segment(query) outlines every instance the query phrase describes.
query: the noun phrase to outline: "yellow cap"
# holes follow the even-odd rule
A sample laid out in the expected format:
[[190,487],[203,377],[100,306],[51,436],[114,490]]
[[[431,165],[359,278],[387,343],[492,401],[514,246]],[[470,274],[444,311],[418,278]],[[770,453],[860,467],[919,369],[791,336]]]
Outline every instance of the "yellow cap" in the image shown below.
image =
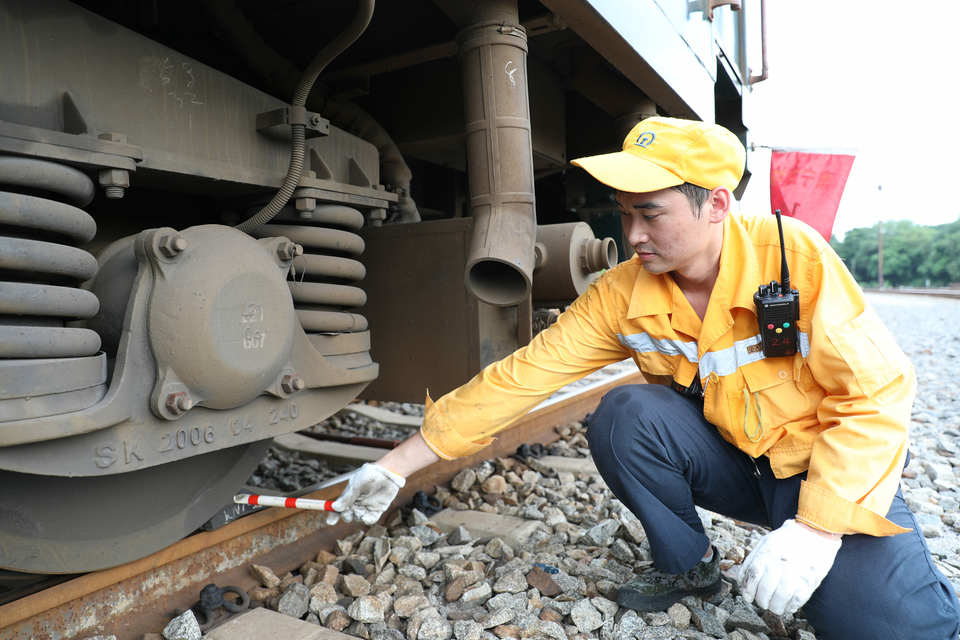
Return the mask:
[[634,127],[624,140],[622,151],[572,160],[572,164],[583,168],[599,181],[620,191],[638,193],[653,192],[687,182],[710,190],[723,185],[732,191],[737,187],[744,170],[746,154],[744,147],[736,136],[722,126],[697,121],[660,117],[649,117]]

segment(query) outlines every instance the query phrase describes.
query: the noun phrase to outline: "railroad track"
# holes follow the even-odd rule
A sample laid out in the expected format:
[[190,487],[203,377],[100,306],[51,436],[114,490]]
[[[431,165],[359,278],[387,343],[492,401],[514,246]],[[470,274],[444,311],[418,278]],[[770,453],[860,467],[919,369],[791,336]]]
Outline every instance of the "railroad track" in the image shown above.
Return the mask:
[[[356,523],[326,526],[326,513],[272,508],[240,518],[216,530],[198,533],[146,558],[114,568],[82,575],[0,606],[0,640],[70,640],[94,635],[113,634],[120,640],[132,640],[144,633],[155,633],[166,625],[175,609],[196,604],[202,587],[213,582],[220,586],[234,585],[246,590],[258,585],[248,571],[249,564],[268,565],[281,572],[292,571],[363,526]],[[555,426],[583,419],[607,391],[619,385],[640,383],[644,380],[634,368],[549,399],[512,428],[500,434],[494,443],[474,456],[433,465],[411,476],[394,504],[407,505],[417,491],[431,492],[435,486],[447,484],[459,471],[488,459],[509,456],[522,444],[547,444],[558,439]],[[343,490],[343,481],[302,497],[332,500]]]
[[872,293],[892,294],[917,295],[958,299],[960,296],[960,289],[940,288],[899,288],[895,289],[864,289],[865,292]]

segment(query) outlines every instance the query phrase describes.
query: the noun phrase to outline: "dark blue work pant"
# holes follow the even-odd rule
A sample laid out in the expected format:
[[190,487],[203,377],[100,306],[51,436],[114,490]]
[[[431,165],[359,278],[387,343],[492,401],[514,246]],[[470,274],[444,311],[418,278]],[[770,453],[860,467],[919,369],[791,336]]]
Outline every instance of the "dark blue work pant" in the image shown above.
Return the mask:
[[[608,393],[588,422],[587,436],[596,465],[609,488],[641,521],[649,540],[653,561],[660,571],[673,574],[688,571],[707,553],[710,544],[694,505],[740,520],[774,528],[796,515],[801,481],[807,474],[776,480],[765,456],[755,461],[761,477],[756,479],[753,459],[722,439],[717,430],[704,419],[701,400],[685,397],[663,385],[626,385]],[[822,640],[957,640],[960,629],[957,597],[949,581],[937,570],[915,519],[899,490],[886,518],[913,531],[889,537],[846,535],[832,569],[802,611]]]

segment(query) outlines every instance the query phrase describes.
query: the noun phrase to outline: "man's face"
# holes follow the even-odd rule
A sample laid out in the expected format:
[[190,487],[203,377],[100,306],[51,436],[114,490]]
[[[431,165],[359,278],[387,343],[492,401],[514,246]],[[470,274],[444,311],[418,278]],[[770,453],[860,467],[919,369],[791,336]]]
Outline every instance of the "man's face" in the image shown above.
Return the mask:
[[706,210],[696,217],[686,196],[675,189],[667,189],[645,193],[616,192],[616,201],[620,209],[625,237],[635,250],[644,267],[648,272],[656,274],[678,271],[685,275],[692,275],[715,266],[719,257],[712,249],[720,249],[716,242],[716,231],[712,227]]

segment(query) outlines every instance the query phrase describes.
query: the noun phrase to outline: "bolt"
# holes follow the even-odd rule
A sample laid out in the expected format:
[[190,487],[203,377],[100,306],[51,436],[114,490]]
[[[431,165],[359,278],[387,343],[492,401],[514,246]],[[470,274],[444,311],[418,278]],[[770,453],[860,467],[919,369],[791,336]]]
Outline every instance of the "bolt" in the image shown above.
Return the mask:
[[158,244],[159,251],[167,257],[172,258],[180,254],[186,249],[187,245],[186,240],[181,236],[177,234],[168,234],[161,237]]
[[171,393],[167,396],[165,404],[168,410],[173,414],[178,416],[183,414],[190,410],[193,406],[193,402],[186,392],[182,391]]
[[102,169],[99,173],[99,184],[104,187],[107,199],[119,199],[123,197],[125,188],[129,187],[129,172],[121,169]]
[[323,120],[321,116],[317,115],[312,115],[310,118],[310,124],[315,127],[321,124]]
[[281,260],[291,260],[303,254],[303,250],[302,246],[291,242],[281,241],[277,246],[277,253]]
[[299,375],[295,374],[292,374],[283,376],[281,383],[281,387],[285,393],[291,394],[300,391],[305,388],[305,383]]
[[294,198],[295,206],[301,218],[310,219],[317,206],[316,198],[309,198],[303,197],[301,198]]

